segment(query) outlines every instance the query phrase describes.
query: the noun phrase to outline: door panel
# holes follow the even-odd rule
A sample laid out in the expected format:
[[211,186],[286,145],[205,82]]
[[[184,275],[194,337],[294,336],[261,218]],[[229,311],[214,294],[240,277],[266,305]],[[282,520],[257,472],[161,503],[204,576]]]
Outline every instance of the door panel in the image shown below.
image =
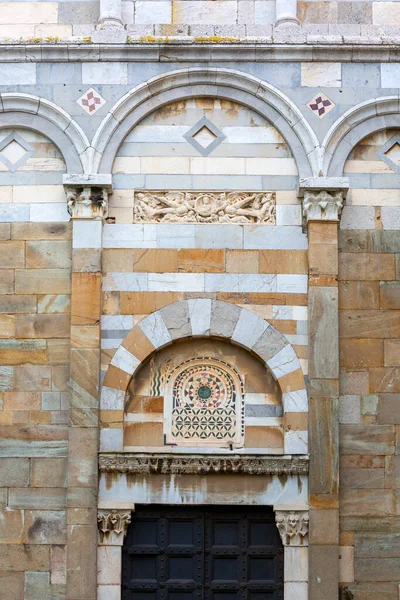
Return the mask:
[[283,550],[272,510],[246,507],[240,510],[230,510],[226,507],[177,507],[154,506],[150,507],[138,507],[133,516],[123,548],[122,573],[122,600],[283,600]]

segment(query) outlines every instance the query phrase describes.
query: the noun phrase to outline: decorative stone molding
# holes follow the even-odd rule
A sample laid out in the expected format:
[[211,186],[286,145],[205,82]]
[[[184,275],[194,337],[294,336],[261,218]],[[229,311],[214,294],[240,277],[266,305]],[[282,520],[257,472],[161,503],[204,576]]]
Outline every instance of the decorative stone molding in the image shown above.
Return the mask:
[[252,223],[275,224],[275,205],[276,197],[274,192],[248,192],[236,191],[232,192],[218,191],[203,191],[199,192],[185,191],[140,191],[134,193],[134,222],[176,222],[199,223]]
[[86,187],[80,188],[79,187],[66,187],[67,206],[68,211],[73,219],[94,219],[101,220],[106,218],[108,214],[108,193],[106,187]]
[[214,456],[172,455],[165,454],[156,455],[121,453],[104,453],[99,455],[99,471],[104,472],[112,472],[142,474],[236,474],[259,475],[304,475],[308,473],[309,462],[307,458],[288,458],[248,456]]
[[128,526],[131,522],[131,512],[127,510],[110,509],[108,510],[99,510],[97,518],[99,535],[100,537],[100,543],[103,543],[113,536],[117,536],[122,543],[123,539],[126,535]]
[[343,177],[332,178],[324,177],[314,177],[316,178],[301,179],[299,187],[299,196],[303,198],[303,222],[305,226],[310,221],[339,221],[349,184],[348,179]]
[[343,192],[339,191],[333,192],[323,190],[319,192],[307,191],[304,193],[303,206],[303,218],[306,224],[311,220],[328,221],[338,221],[340,217],[344,201]]
[[289,509],[285,510],[276,510],[275,512],[276,524],[284,546],[308,546],[309,518],[308,511],[303,510]]

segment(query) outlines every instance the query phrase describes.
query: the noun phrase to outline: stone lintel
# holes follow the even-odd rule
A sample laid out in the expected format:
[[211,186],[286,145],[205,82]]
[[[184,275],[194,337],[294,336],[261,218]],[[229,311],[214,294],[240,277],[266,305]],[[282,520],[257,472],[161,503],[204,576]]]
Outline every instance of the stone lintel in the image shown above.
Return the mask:
[[285,474],[290,475],[306,475],[308,471],[308,457],[301,456],[297,457],[263,457],[247,455],[239,456],[221,456],[185,455],[113,453],[100,453],[99,458],[99,471],[104,472],[112,472],[142,474],[181,474],[185,475],[195,474],[224,475],[222,474],[273,475]]

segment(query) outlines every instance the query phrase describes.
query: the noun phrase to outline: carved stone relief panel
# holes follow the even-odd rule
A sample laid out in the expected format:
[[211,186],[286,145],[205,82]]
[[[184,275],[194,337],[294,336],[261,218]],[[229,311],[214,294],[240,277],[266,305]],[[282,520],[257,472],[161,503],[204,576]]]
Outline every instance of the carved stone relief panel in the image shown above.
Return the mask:
[[174,222],[197,223],[260,223],[272,225],[276,224],[275,209],[275,192],[239,191],[226,192],[222,191],[135,191],[134,196],[134,222]]

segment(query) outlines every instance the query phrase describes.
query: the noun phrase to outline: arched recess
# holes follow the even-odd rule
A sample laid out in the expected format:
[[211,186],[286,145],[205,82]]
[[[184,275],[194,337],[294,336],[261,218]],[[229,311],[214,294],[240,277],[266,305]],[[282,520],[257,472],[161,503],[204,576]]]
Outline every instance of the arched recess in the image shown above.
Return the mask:
[[326,135],[323,144],[323,175],[333,177],[342,176],[345,163],[352,149],[364,138],[374,132],[380,131],[384,129],[400,127],[400,99],[397,95],[379,98],[361,103],[347,111],[343,116],[334,123]]
[[17,93],[2,93],[0,97],[0,128],[6,128],[16,126],[34,130],[47,136],[58,148],[62,154],[66,163],[68,172],[77,174],[86,172],[89,166],[88,151],[90,144],[84,132],[68,113],[50,101],[29,94]]
[[118,423],[113,419],[114,427],[106,443],[101,445],[102,450],[122,451],[122,437],[124,401],[129,382],[144,362],[156,351],[179,339],[191,337],[209,337],[222,338],[243,347],[257,356],[270,371],[279,384],[282,394],[284,417],[284,454],[307,454],[307,431],[296,429],[293,425],[296,420],[294,413],[307,413],[307,395],[304,377],[298,357],[287,338],[266,321],[251,311],[229,303],[208,299],[190,299],[171,304],[147,316],[129,332],[115,353],[105,375],[100,404],[101,410],[120,411],[121,419]]
[[254,110],[271,122],[288,143],[297,165],[300,177],[309,177],[319,173],[319,144],[314,132],[298,108],[283,94],[273,86],[257,78],[236,70],[213,68],[190,68],[170,72],[153,78],[147,82],[136,87],[117,102],[100,125],[93,139],[93,172],[110,173],[119,147],[128,133],[144,118],[155,110],[173,101],[199,96],[204,97],[208,96],[226,99],[242,104]]

